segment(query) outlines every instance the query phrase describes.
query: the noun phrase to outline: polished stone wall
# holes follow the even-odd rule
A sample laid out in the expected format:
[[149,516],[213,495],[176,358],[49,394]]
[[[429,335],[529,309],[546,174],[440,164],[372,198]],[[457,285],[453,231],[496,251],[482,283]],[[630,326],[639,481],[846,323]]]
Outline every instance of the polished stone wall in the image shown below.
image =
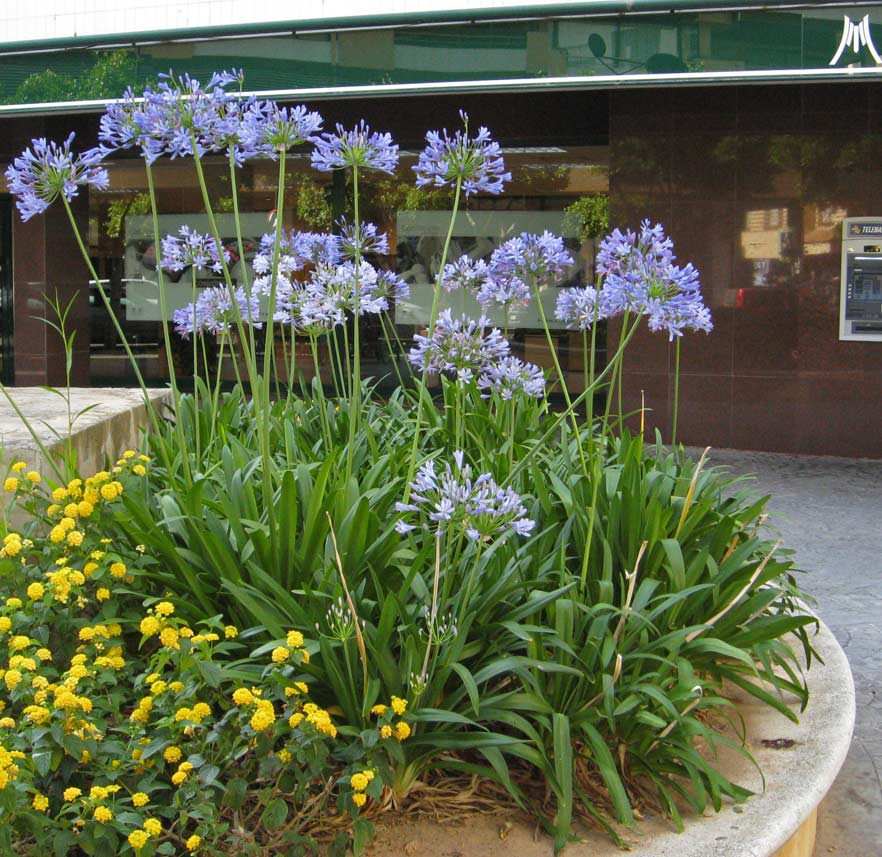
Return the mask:
[[[759,450],[882,457],[882,342],[839,342],[841,220],[847,216],[882,215],[882,84],[839,84],[627,91],[612,94],[610,114],[610,191],[612,224],[636,226],[643,216],[665,224],[681,259],[698,266],[716,327],[712,335],[691,334],[682,341],[679,437],[686,443]],[[625,370],[625,409],[640,408],[642,390],[648,408],[647,423],[670,432],[675,351],[665,335],[640,331],[629,350]]]

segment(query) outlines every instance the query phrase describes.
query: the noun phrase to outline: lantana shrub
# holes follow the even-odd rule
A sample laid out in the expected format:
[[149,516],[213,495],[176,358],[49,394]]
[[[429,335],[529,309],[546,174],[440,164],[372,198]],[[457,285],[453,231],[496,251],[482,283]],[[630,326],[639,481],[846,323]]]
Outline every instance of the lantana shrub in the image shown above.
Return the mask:
[[[695,267],[680,263],[661,224],[615,229],[599,243],[593,281],[563,289],[574,260],[563,239],[551,233],[513,235],[482,259],[448,258],[458,211],[509,182],[501,148],[485,127],[430,131],[413,168],[417,186],[450,193],[451,213],[425,327],[404,345],[392,311],[410,292],[402,277],[378,264],[389,238],[361,216],[367,176],[394,172],[400,153],[390,135],[361,123],[328,131],[314,110],[240,96],[241,74],[223,72],[202,83],[170,74],[137,98],[130,90],[102,116],[99,147],[77,156],[72,146],[36,141],[6,173],[25,220],[59,201],[77,230],[70,204],[82,186],[106,187],[105,156],[132,147],[142,154],[153,217],[158,304],[168,320],[165,278],[192,272],[192,303],[172,315],[175,331],[193,343],[194,394],[182,395],[172,374],[172,417],[152,409],[142,460],[128,452],[111,471],[44,490],[39,474],[12,472],[3,488],[31,516],[26,532],[4,532],[5,646],[0,836],[18,851],[162,854],[195,851],[261,856],[308,853],[314,840],[363,853],[375,813],[410,807],[435,776],[483,778],[548,830],[560,852],[579,822],[602,826],[616,838],[646,809],[664,812],[681,828],[683,806],[699,813],[749,796],[718,769],[714,751],[723,743],[748,750],[717,726],[728,720],[740,734],[727,689],[735,686],[794,720],[787,695],[807,704],[812,622],[787,553],[765,536],[763,500],[676,446],[680,343],[684,335],[713,330]],[[351,199],[330,233],[288,229],[279,213],[240,281],[234,281],[203,171],[206,157],[228,167],[239,260],[245,256],[237,206],[240,168],[255,157],[278,161],[276,212],[285,212],[286,158],[299,146],[318,172],[342,170]],[[676,368],[669,445],[629,426],[621,405],[622,359],[643,323],[672,341]],[[200,185],[209,231],[160,236],[153,171],[162,158],[191,158]],[[383,333],[400,385],[384,398],[362,374],[362,326],[367,315]],[[557,288],[556,321],[582,339],[582,391],[570,392],[542,297]],[[553,369],[522,360],[510,338],[510,320],[527,303],[536,309]],[[209,336],[231,357],[238,382],[226,393],[207,357]],[[486,313],[476,319],[441,308],[443,294],[466,289]],[[86,265],[143,387],[141,372],[78,232]],[[603,366],[596,363],[599,330],[612,318],[620,330]],[[198,289],[197,271],[209,269],[221,279],[217,287]],[[303,344],[313,359],[313,379],[301,378]],[[171,367],[173,331],[166,322],[162,340]]]

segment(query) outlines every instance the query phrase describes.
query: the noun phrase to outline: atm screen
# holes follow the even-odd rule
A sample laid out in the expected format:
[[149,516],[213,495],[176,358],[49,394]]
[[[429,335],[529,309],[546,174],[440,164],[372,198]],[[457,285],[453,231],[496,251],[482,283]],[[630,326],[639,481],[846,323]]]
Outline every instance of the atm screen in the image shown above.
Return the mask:
[[882,300],[882,273],[859,271],[855,271],[853,282],[853,298],[859,300]]

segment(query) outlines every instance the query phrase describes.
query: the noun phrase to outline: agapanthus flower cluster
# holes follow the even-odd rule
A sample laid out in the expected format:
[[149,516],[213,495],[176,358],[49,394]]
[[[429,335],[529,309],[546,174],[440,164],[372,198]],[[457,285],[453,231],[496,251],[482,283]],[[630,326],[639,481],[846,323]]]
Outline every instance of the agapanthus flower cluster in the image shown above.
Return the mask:
[[[449,529],[461,529],[470,540],[486,541],[511,532],[528,537],[536,523],[527,517],[527,511],[519,494],[510,488],[501,488],[489,473],[484,473],[473,479],[471,465],[465,463],[463,451],[454,451],[454,466],[445,461],[443,473],[437,473],[434,460],[427,461],[419,469],[411,486],[410,503],[396,503],[396,511],[404,513],[416,513],[425,518],[424,527],[439,536]],[[408,523],[403,518],[396,523],[396,530],[402,534],[416,529],[417,525]]]
[[507,309],[517,305],[523,305],[529,303],[531,296],[530,289],[524,281],[517,277],[500,276],[492,274],[482,282],[475,296],[482,308],[487,311],[494,307]]
[[444,265],[441,276],[441,285],[449,292],[461,289],[472,291],[479,289],[490,273],[487,263],[480,259],[473,259],[465,253],[455,261]]
[[375,224],[371,223],[361,222],[357,225],[342,219],[338,221],[339,231],[338,239],[340,251],[344,257],[352,259],[369,254],[388,255],[388,239],[386,233],[379,232]]
[[545,378],[542,369],[533,363],[525,362],[514,356],[508,356],[486,367],[478,379],[477,385],[479,389],[486,391],[483,395],[488,396],[492,393],[499,394],[503,400],[510,400],[522,393],[539,399],[545,395]]
[[185,338],[194,332],[217,334],[229,332],[236,324],[238,318],[246,320],[250,318],[254,327],[260,328],[261,324],[255,320],[259,315],[259,303],[257,295],[253,292],[247,293],[241,286],[234,291],[235,305],[226,286],[204,288],[200,293],[196,302],[174,312],[173,319],[177,332]]
[[315,146],[311,159],[312,166],[321,171],[329,171],[347,167],[375,169],[392,174],[398,163],[398,145],[393,143],[390,133],[373,132],[363,120],[351,130],[347,130],[338,123],[336,127],[336,133],[327,132],[313,139]]
[[30,148],[26,149],[6,170],[5,175],[10,192],[17,197],[16,204],[24,221],[47,210],[54,201],[61,197],[69,202],[78,195],[80,186],[87,185],[103,190],[108,186],[109,180],[107,172],[100,164],[103,158],[100,148],[91,148],[77,156],[70,150],[75,136],[72,132],[62,145],[42,138],[34,139]]
[[153,163],[162,153],[161,142],[151,136],[145,110],[146,99],[136,96],[132,88],[128,87],[121,98],[106,105],[105,113],[101,116],[99,126],[99,141],[104,152],[108,154],[120,149],[127,149],[138,145],[148,163]]
[[277,158],[280,152],[286,151],[296,145],[312,140],[322,127],[323,119],[317,112],[310,111],[303,105],[292,107],[282,107],[272,100],[252,101],[242,113],[240,138],[243,146],[257,153]]
[[219,139],[225,140],[238,131],[239,119],[237,112],[226,109],[237,96],[226,88],[240,80],[238,72],[214,72],[206,85],[187,74],[176,76],[171,72],[162,75],[157,88],[147,87],[144,93],[144,107],[132,117],[140,126],[145,138],[144,155],[154,159],[161,153],[174,158],[197,154],[201,156]]
[[226,249],[220,248],[215,238],[207,234],[201,234],[185,225],[179,228],[179,236],[167,235],[162,241],[162,266],[172,271],[182,271],[190,267],[200,270],[209,269],[220,275],[223,268],[221,258],[229,264],[230,254]]
[[427,146],[421,153],[417,163],[413,168],[417,175],[417,187],[432,185],[439,187],[454,185],[459,181],[466,197],[478,193],[500,194],[503,190],[504,181],[511,181],[511,173],[506,171],[499,144],[492,140],[488,128],[481,126],[474,138],[468,135],[468,115],[460,111],[465,129],[456,131],[452,137],[445,128],[440,132],[430,131],[426,134]]
[[[278,270],[280,274],[289,275],[301,270],[309,265],[328,264],[335,264],[342,260],[342,255],[339,236],[328,233],[303,232],[292,230],[286,233],[283,229],[280,237]],[[261,237],[258,251],[255,255],[253,265],[255,273],[259,275],[269,274],[272,270],[275,237],[275,233],[267,233]]]
[[504,278],[515,278],[527,284],[547,285],[560,282],[574,262],[573,258],[564,245],[563,239],[546,230],[541,235],[525,232],[506,241],[493,252],[490,263],[490,269],[495,277]]
[[674,264],[673,242],[665,234],[661,224],[652,225],[644,219],[639,232],[614,230],[602,243],[597,259],[597,271],[604,279],[603,291],[610,315],[628,311],[648,315],[651,330],[668,330],[671,339],[682,334],[684,329],[696,329],[708,332],[712,329],[710,314],[701,297],[698,273],[690,263],[683,267]]
[[412,364],[421,371],[438,373],[451,372],[459,381],[466,382],[476,379],[493,364],[510,355],[509,344],[498,329],[490,328],[490,320],[483,316],[476,320],[463,315],[455,319],[448,308],[440,314],[430,336],[414,335],[415,346],[410,351],[409,358]]
[[606,291],[590,286],[563,289],[559,294],[556,307],[556,318],[565,324],[567,328],[575,330],[589,330],[595,322],[607,318],[611,315],[606,304]]

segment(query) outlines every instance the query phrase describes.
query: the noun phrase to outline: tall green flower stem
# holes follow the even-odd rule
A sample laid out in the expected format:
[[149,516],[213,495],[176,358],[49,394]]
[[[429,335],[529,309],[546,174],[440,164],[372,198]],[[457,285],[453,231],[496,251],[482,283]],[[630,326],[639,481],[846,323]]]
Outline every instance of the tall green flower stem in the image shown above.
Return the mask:
[[615,368],[612,374],[607,392],[602,429],[604,436],[607,432],[614,390],[618,396],[618,417],[621,426],[622,414],[622,400],[621,393],[622,377],[621,366],[623,362],[624,349],[620,346],[626,337],[630,315],[629,311],[626,310],[622,318],[622,323],[619,335],[619,346],[616,353],[617,355],[612,362]]
[[[196,304],[197,300],[197,275],[195,264],[192,268],[192,291],[193,325],[192,335],[193,339],[193,377],[194,421],[195,446],[197,467],[201,461],[199,398],[198,381],[199,377],[197,320]],[[208,371],[206,359],[206,372]]]
[[[250,285],[244,251],[244,246],[241,229],[238,196],[238,186],[235,159],[231,147],[229,155],[229,164],[230,184],[237,243],[240,264],[242,271],[243,284],[246,294],[250,294]],[[252,334],[249,338],[248,345],[251,350],[251,359],[256,365],[256,350],[255,339],[253,335],[253,326],[254,320],[251,314],[251,304],[250,300],[246,302],[248,327]],[[222,256],[223,249],[219,248]]]
[[671,446],[676,449],[677,438],[678,416],[680,365],[681,338],[677,335],[675,345],[675,362],[674,385],[672,420],[672,425]]
[[346,479],[344,484],[348,485],[352,472],[355,447],[355,439],[360,422],[361,400],[360,321],[360,267],[362,258],[361,249],[362,234],[359,211],[358,165],[353,163],[353,208],[354,228],[356,237],[355,248],[354,294],[353,309],[354,316],[353,325],[353,359],[351,399],[347,448]]
[[541,321],[549,349],[560,384],[562,392],[572,424],[575,435],[580,462],[584,475],[588,477],[588,468],[582,444],[581,432],[564,375],[551,334],[538,285],[534,278],[532,288],[539,312]]
[[316,335],[310,335],[309,340],[313,359],[314,377],[312,387],[317,390],[321,423],[327,451],[332,451],[332,437],[328,417],[326,400],[322,383],[320,366],[318,354],[318,344]]
[[[584,369],[583,382],[586,387],[593,387],[596,368],[596,337],[599,318],[599,301],[595,300],[594,310],[591,328],[590,351],[588,350],[587,333],[583,330],[583,363]],[[585,406],[586,420],[589,431],[589,458],[593,453],[594,442],[593,423],[594,398],[593,394],[586,399]]]
[[[624,353],[622,353],[618,359],[617,377],[613,379],[616,387],[618,418],[619,426],[622,427],[623,417],[622,390],[623,386],[623,371]],[[619,337],[623,336],[629,320],[630,311],[626,310],[623,316],[622,329]]]
[[[268,370],[268,353],[272,348],[270,339],[276,279],[278,264],[279,237],[281,226],[281,207],[277,207],[278,218],[270,306],[268,310],[267,339],[270,344],[265,351],[265,372],[263,378],[258,374],[256,360],[252,361],[251,357],[255,347],[248,347],[249,340],[246,334],[244,319],[238,309],[230,272],[222,251],[220,257],[224,281],[231,300],[232,312],[242,345],[250,387],[257,414],[256,423],[262,458],[261,479],[264,504],[268,518],[269,530],[272,538],[276,538],[274,493],[271,474],[272,464],[269,439],[270,393]],[[222,248],[222,242],[208,192],[207,185],[195,135],[191,135],[197,176],[210,229],[218,247]],[[279,183],[279,199],[283,202],[284,188],[284,154],[282,152]],[[236,366],[238,356],[231,344],[234,366]],[[253,327],[249,334],[253,337]]]
[[190,458],[184,432],[184,425],[179,413],[180,399],[173,359],[169,325],[166,293],[162,265],[160,235],[155,188],[151,165],[145,161],[145,165],[151,209],[157,277],[164,344],[176,417],[175,423],[184,474],[188,486],[192,485]]
[[[462,186],[462,176],[457,176],[452,211],[436,279],[427,335],[431,336],[436,323],[440,302],[441,283],[444,269],[446,264],[459,205]],[[411,486],[416,468],[416,459],[418,451],[424,405],[427,397],[426,386],[428,375],[428,366],[424,366],[421,375],[418,403],[407,475],[405,481],[404,504],[409,501]]]

